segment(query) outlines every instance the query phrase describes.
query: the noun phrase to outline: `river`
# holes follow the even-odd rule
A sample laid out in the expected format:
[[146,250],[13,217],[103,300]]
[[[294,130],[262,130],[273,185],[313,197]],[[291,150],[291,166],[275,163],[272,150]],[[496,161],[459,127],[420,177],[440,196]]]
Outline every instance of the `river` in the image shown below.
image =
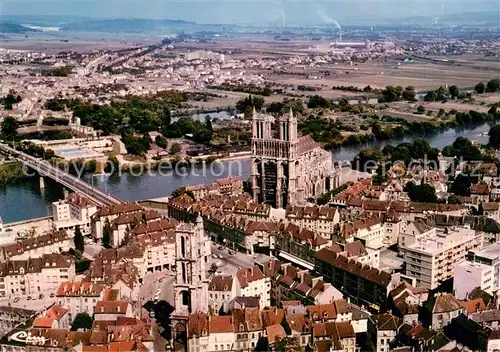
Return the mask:
[[[241,176],[247,179],[250,169],[249,160],[235,160],[187,169],[181,169],[178,173],[170,171],[156,172],[147,172],[141,176],[125,173],[120,176],[96,176],[86,175],[85,180],[124,200],[141,200],[169,196],[172,191],[181,186],[208,183],[220,178],[230,176]],[[51,210],[50,206],[52,202],[62,198],[63,194],[62,187],[46,179],[45,191],[40,192],[38,179],[29,179],[19,184],[4,186],[0,186],[0,215],[5,223],[24,220],[49,215]],[[489,131],[490,126],[486,124],[473,129],[461,130],[450,129],[444,132],[426,138],[432,146],[441,149],[447,145],[452,144],[457,137],[462,136],[481,143],[488,143],[488,136],[483,134]],[[372,142],[365,145],[336,149],[332,153],[333,161],[350,161],[362,149],[367,147],[382,148],[387,144],[396,145],[403,142],[411,142],[418,137],[412,136],[397,140]]]

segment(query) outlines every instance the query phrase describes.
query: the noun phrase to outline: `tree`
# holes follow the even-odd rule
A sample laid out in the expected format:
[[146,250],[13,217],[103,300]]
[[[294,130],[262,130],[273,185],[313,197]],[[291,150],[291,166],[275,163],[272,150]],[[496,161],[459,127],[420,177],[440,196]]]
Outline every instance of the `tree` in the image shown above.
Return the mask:
[[448,90],[451,97],[455,99],[456,98],[459,96],[460,92],[457,86],[456,85],[452,85],[448,87]]
[[403,99],[409,101],[414,101],[415,99],[416,94],[415,90],[413,86],[410,86],[406,87],[402,94]]
[[109,222],[107,218],[103,229],[103,235],[101,240],[102,242],[102,246],[105,248],[110,248],[110,242],[112,235],[112,230]]
[[184,194],[185,194],[189,196],[194,199],[195,199],[194,194],[190,191],[186,190],[186,188],[185,186],[181,186],[174,190],[171,195],[172,198],[176,198]]
[[438,97],[436,91],[431,91],[427,92],[423,99],[425,101],[434,101],[438,100]]
[[266,352],[270,351],[268,338],[264,336],[261,336],[258,340],[255,347],[255,352]]
[[493,148],[498,149],[500,148],[500,125],[495,125],[491,127],[489,133],[489,143]]
[[486,88],[486,92],[495,92],[499,90],[500,90],[500,79],[498,78],[494,78],[487,82]]
[[75,228],[74,237],[74,245],[76,250],[78,250],[82,252],[84,251],[84,239],[79,225],[78,224]]
[[462,203],[458,196],[454,195],[450,195],[447,200],[448,204],[462,204]]
[[75,318],[73,322],[71,327],[71,331],[77,331],[81,329],[88,330],[86,329],[91,329],[93,324],[93,320],[91,316],[89,314],[85,313],[78,313]]
[[166,149],[168,145],[166,139],[159,135],[155,137],[155,143],[159,148]]
[[408,193],[410,200],[414,202],[418,202],[437,203],[437,197],[435,192],[435,188],[428,184],[415,185],[413,182],[408,182],[403,190]]
[[51,149],[46,149],[45,148],[43,157],[45,160],[49,160],[53,158],[54,156],[55,158],[55,152]]
[[420,114],[424,114],[425,112],[426,111],[424,106],[420,105],[417,107],[417,112]]
[[170,153],[171,155],[175,155],[181,151],[182,149],[181,145],[178,143],[173,143],[170,149]]
[[484,83],[483,82],[479,82],[479,83],[475,85],[475,90],[478,94],[482,94],[484,93],[486,88]]
[[14,137],[16,135],[18,126],[18,121],[14,118],[10,116],[6,116],[2,122],[1,126],[1,130],[5,137],[10,138]]

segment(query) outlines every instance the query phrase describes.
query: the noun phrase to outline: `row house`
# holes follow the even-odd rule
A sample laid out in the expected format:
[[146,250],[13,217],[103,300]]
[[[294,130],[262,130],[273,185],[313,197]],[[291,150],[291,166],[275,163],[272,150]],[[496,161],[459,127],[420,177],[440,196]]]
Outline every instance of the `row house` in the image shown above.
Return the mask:
[[415,287],[403,280],[401,284],[392,290],[390,294],[388,306],[396,316],[403,320],[404,323],[411,324],[417,324],[420,320],[419,314],[420,312],[420,308],[423,302],[427,301],[429,294],[428,288],[420,287]]
[[256,203],[247,195],[231,196],[231,197],[219,195],[209,195],[200,201],[196,201],[185,194],[169,201],[168,205],[169,217],[174,218],[180,221],[193,222],[198,212],[203,216],[204,210],[214,211],[218,210],[224,214],[228,215],[232,214],[241,216],[248,220],[263,221],[270,219],[271,215],[271,208],[269,205]]
[[234,276],[230,275],[213,275],[208,286],[209,306],[213,312],[227,311],[229,310],[228,306],[231,301],[237,297],[237,283],[240,280],[235,280]]
[[347,208],[352,214],[361,214],[362,212],[375,213],[373,212],[386,213],[391,208],[400,215],[399,216],[405,220],[413,221],[415,218],[423,215],[440,214],[452,216],[461,216],[466,215],[468,211],[466,206],[459,204],[426,203],[411,202],[405,201],[383,201],[371,199],[352,198],[346,202]]
[[[213,316],[203,313],[191,314],[188,319],[188,351],[253,351],[263,347],[259,346],[260,339],[266,339],[271,349],[276,348],[278,343],[285,339],[288,347],[292,346],[298,349],[313,348],[326,343],[339,346],[341,351],[356,352],[356,334],[351,323],[347,321],[342,322],[332,320],[324,321],[318,320],[314,322],[312,317],[318,311],[323,312],[323,308],[308,307],[309,310],[293,311],[275,308],[269,308],[261,310],[253,308],[237,309],[233,310],[230,315],[220,316]],[[289,328],[287,333],[285,325]]]
[[114,320],[95,320],[92,327],[88,346],[83,346],[82,352],[86,351],[90,352],[101,351],[154,351],[154,338],[152,335],[152,329],[151,324],[144,320],[133,317],[125,317],[119,316]]
[[132,229],[142,222],[149,222],[160,221],[161,215],[157,212],[153,210],[142,210],[141,212],[129,213],[121,214],[115,219],[110,223],[110,227],[112,235],[110,237],[110,246],[115,247],[119,247],[125,244],[126,240],[127,240]]
[[316,262],[315,267],[315,271],[317,275],[322,276],[325,281],[330,283],[350,298],[354,302],[375,311],[382,311],[386,309],[387,300],[389,293],[393,288],[395,279],[388,273],[361,263],[334,252],[330,248],[325,248],[315,253]]
[[310,270],[314,269],[314,256],[316,252],[331,245],[332,241],[327,239],[308,229],[302,229],[297,225],[290,223],[279,236],[274,237],[275,243],[271,245],[271,249],[273,249],[277,256],[296,265]]
[[340,221],[340,214],[338,209],[330,207],[295,206],[288,206],[286,210],[286,220],[304,228],[319,234],[323,237],[330,240],[335,231],[336,226]]
[[142,213],[143,209],[141,206],[136,203],[123,203],[100,208],[96,213],[92,215],[91,220],[92,218],[92,229],[91,233],[95,240],[99,240],[102,239],[104,227],[107,226],[111,226],[111,223],[121,215],[125,215],[138,214]]
[[294,267],[289,264],[282,264],[272,277],[272,297],[275,303],[286,301],[299,301],[306,305],[325,304],[331,303],[334,300],[340,299],[343,297],[341,293],[329,283],[324,282],[321,277],[312,277],[307,270],[302,270]]
[[402,321],[397,317],[391,314],[385,313],[387,314],[378,314],[370,316],[368,322],[368,333],[369,337],[375,348],[375,352],[389,352],[393,350],[392,344],[396,339],[398,335],[400,329],[402,325]]
[[87,276],[83,281],[102,284],[111,289],[118,291],[121,298],[133,300],[137,300],[140,283],[139,282],[139,269],[130,261],[123,258],[116,262],[104,264],[100,261],[94,262],[90,268]]
[[70,193],[62,200],[52,203],[53,221],[53,226],[56,231],[64,230],[74,234],[75,227],[79,227],[83,235],[91,235],[91,217],[96,213],[98,209],[97,205],[87,198],[78,193]]
[[35,295],[55,292],[61,283],[69,280],[73,280],[75,276],[75,266],[74,261],[59,254],[47,254],[39,258],[32,258],[27,260],[9,261],[2,263],[0,267],[0,296],[5,297],[24,295]]
[[45,255],[56,253],[68,252],[74,245],[73,237],[64,231],[52,231],[35,237],[26,238],[14,243],[5,245],[1,247],[1,254],[3,261],[8,260],[27,260],[30,258],[39,258]]
[[94,319],[98,321],[115,321],[121,317],[134,317],[132,306],[130,302],[126,300],[103,300],[97,302],[95,307],[94,314]]
[[373,213],[375,214],[362,214],[360,218],[352,222],[348,222],[344,223],[341,235],[343,242],[352,242],[356,239],[359,239],[363,241],[366,247],[374,249],[379,249],[384,245],[385,235],[385,229],[382,223],[383,219],[381,214]]
[[72,321],[69,314],[69,309],[68,309],[54,303],[52,306],[43,312],[38,316],[34,320],[32,324],[32,328],[45,328],[70,329]]
[[97,302],[103,299],[106,289],[105,285],[89,282],[82,282],[66,281],[68,282],[61,283],[56,292],[56,298],[59,305],[68,309],[68,316],[70,321],[73,321],[78,313],[85,313],[92,315],[94,312]]
[[490,199],[490,195],[491,191],[489,185],[484,183],[479,183],[481,184],[472,184],[470,188],[470,193],[472,200],[473,204],[478,205],[482,203],[487,203]]
[[204,184],[188,186],[185,187],[186,192],[190,192],[194,197],[194,199],[198,201],[203,199],[210,195],[214,195],[215,196],[220,195],[228,197],[233,196],[238,196],[243,194],[243,182],[241,177],[229,177],[227,178],[219,179],[212,183],[208,184]]
[[271,279],[265,276],[259,267],[256,265],[250,268],[245,268],[239,269],[236,273],[236,280],[237,284],[236,291],[238,296],[247,297],[259,297],[259,303],[260,307],[269,307],[271,304]]
[[369,249],[365,248],[365,247],[361,241],[358,240],[353,242],[342,244],[334,244],[329,248],[334,252],[345,256],[349,259],[353,259],[361,263],[378,269],[380,266],[380,250]]
[[464,305],[452,294],[446,293],[437,293],[436,295],[429,298],[423,305],[421,317],[422,317],[422,322],[425,327],[429,327],[435,330],[442,329],[452,321],[452,319],[457,317],[465,311]]

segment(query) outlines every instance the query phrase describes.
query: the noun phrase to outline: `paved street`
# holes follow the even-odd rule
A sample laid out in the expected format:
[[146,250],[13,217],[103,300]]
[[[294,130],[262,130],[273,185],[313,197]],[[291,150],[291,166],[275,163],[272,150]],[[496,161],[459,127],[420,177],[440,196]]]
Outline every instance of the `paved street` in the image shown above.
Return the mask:
[[211,247],[212,254],[211,261],[210,259],[209,264],[215,263],[218,267],[217,272],[227,274],[235,274],[238,268],[247,268],[252,266],[256,262],[267,262],[270,258],[269,256],[262,254],[249,255],[233,251],[228,252],[230,251],[224,247],[220,250],[214,243]]
[[[22,296],[16,295],[11,298],[7,297],[0,298],[0,306],[9,306],[17,308],[29,309],[37,311],[41,311],[56,302],[56,297],[51,298],[48,294],[44,294],[44,297],[40,300],[38,295],[31,295],[31,297],[36,299],[27,300],[27,295]],[[18,302],[14,302],[16,296],[20,298]]]
[[380,252],[380,269],[389,273],[393,272],[393,270],[401,269],[404,261],[404,259],[397,256],[397,253],[389,249],[385,249]]

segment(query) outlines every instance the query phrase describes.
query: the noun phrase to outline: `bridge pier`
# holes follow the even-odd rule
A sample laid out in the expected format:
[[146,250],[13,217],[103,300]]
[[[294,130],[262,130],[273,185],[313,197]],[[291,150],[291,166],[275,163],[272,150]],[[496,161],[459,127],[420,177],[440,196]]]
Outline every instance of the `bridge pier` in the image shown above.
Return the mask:
[[40,189],[45,189],[45,184],[43,176],[40,176],[39,181],[39,185]]

